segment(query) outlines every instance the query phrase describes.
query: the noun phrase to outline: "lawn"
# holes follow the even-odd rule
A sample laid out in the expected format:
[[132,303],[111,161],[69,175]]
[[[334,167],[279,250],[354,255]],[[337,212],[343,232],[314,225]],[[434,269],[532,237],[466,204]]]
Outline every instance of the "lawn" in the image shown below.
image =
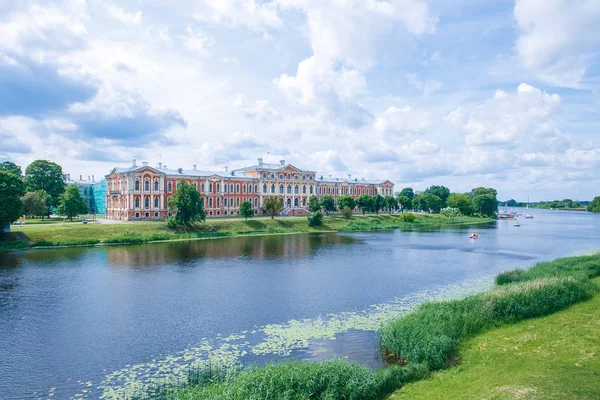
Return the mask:
[[[567,309],[545,317],[528,320],[486,332],[462,343],[459,347],[458,365],[434,374],[429,379],[406,385],[390,397],[390,399],[542,399],[600,399],[600,295],[596,294],[591,300],[572,306]],[[600,278],[594,278],[595,283],[600,284]]]

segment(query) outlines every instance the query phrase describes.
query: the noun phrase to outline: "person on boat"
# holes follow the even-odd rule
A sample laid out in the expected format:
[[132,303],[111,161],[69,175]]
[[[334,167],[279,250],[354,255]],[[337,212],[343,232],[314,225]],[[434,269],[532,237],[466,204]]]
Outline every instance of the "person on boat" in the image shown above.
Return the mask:
[[479,238],[479,234],[477,233],[472,233],[470,236],[470,238]]

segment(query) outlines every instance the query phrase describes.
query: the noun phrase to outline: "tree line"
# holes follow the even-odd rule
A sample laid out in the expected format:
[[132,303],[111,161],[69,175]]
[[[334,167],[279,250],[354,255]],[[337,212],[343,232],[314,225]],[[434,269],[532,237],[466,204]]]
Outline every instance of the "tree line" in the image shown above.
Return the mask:
[[0,162],[0,226],[5,226],[17,220],[22,216],[49,217],[51,211],[55,210],[57,214],[72,218],[88,212],[87,206],[76,185],[66,185],[65,177],[61,165],[45,160],[36,160],[29,165],[23,174],[21,167],[10,161]]

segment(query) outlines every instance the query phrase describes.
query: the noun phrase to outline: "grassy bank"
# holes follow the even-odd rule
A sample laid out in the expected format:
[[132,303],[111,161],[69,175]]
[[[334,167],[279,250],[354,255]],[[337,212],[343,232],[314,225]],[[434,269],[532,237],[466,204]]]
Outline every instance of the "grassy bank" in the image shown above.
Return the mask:
[[[483,368],[490,374],[481,376],[463,375],[453,380],[452,376],[461,374],[464,357],[458,349],[473,349],[472,343],[481,343],[481,338],[495,338],[495,352],[506,352],[512,342],[516,342],[512,349],[517,350],[523,338],[513,338],[501,332],[526,328],[528,337],[541,337],[547,348],[531,347],[528,364],[522,364],[512,355],[511,363],[520,365],[520,375],[528,376],[540,386],[544,378],[535,372],[544,365],[539,359],[555,353],[561,342],[544,330],[553,323],[544,322],[550,317],[538,319],[594,297],[594,302],[600,303],[598,287],[589,279],[600,274],[600,255],[560,259],[549,263],[539,264],[528,270],[518,270],[500,274],[495,288],[488,292],[453,301],[423,304],[413,313],[387,323],[381,330],[381,347],[397,362],[383,370],[373,371],[360,365],[342,360],[323,362],[287,362],[259,368],[254,367],[234,372],[194,371],[185,386],[173,388],[163,388],[158,398],[170,399],[380,399],[412,382],[422,380],[395,393],[392,397],[407,394],[406,398],[466,398],[464,386],[472,388],[471,396],[475,398],[488,398],[483,394],[492,392],[491,398],[518,398],[522,394],[537,393],[514,383],[508,377],[517,375],[495,359],[495,353],[485,353],[487,345],[471,350],[480,353],[481,360],[471,368]],[[586,379],[596,378],[596,383],[588,382],[575,389],[591,398],[600,397],[599,372],[593,369],[597,362],[599,319],[593,308],[584,303],[579,307],[565,312],[559,325],[552,327],[557,330],[568,326],[571,333],[563,332],[558,337],[570,337],[580,332],[591,332],[572,345],[564,346],[572,360],[559,355],[548,374],[552,376],[568,373],[575,376],[579,371],[576,367],[561,368],[559,360],[579,366],[585,360],[589,368]],[[554,391],[559,399],[564,391],[559,384],[545,381],[544,393]],[[583,382],[584,378],[565,375],[560,380],[565,385],[573,379]],[[455,364],[460,365],[440,375],[438,371]],[[489,382],[503,382],[503,386],[489,388]],[[441,382],[444,376],[449,376],[447,390]],[[437,382],[431,389],[426,383]],[[412,396],[421,391],[421,397]],[[432,375],[432,380],[424,380]]]
[[[389,398],[394,399],[428,400],[457,399],[596,399],[600,398],[600,305],[600,295],[595,295],[592,300],[571,307],[555,314],[496,329],[466,341],[459,346],[460,365],[435,374],[429,379],[407,385]],[[596,277],[595,282],[600,285],[600,279]]]
[[266,217],[255,218],[247,221],[236,219],[214,219],[175,231],[169,230],[164,222],[141,222],[114,224],[102,224],[96,223],[35,226],[13,227],[13,233],[4,236],[4,240],[0,241],[0,250],[20,248],[49,246],[62,246],[139,243],[173,240],[187,240],[248,235],[323,232],[347,230],[360,230],[365,231],[409,227],[429,226],[466,225],[491,222],[491,219],[467,217],[450,218],[439,215],[418,214],[412,222],[405,222],[402,215],[379,215],[355,216],[349,220],[336,216],[325,217],[321,226],[313,227],[308,226],[306,217],[290,217],[273,219]]

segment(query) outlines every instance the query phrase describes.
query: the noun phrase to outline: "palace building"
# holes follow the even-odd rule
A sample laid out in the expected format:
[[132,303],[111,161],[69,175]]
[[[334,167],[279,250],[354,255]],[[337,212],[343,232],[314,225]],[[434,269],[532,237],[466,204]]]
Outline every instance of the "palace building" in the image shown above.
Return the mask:
[[261,157],[256,165],[229,171],[227,167],[222,172],[202,171],[197,169],[195,164],[191,170],[181,168],[171,169],[161,163],[154,167],[145,162],[138,166],[135,159],[129,168],[114,168],[106,178],[106,217],[111,219],[132,220],[164,219],[169,216],[167,201],[173,194],[182,179],[196,187],[204,199],[204,207],[207,217],[235,216],[242,202],[247,200],[253,205],[255,214],[263,214],[263,199],[269,196],[281,197],[284,207],[282,215],[297,215],[308,214],[307,207],[309,197],[315,195],[320,198],[325,195],[331,195],[336,201],[339,196],[349,195],[356,198],[362,195],[393,195],[394,184],[388,180],[380,181],[371,181],[349,177],[342,179],[317,177],[315,171],[300,169],[281,160],[279,164],[264,163]]

